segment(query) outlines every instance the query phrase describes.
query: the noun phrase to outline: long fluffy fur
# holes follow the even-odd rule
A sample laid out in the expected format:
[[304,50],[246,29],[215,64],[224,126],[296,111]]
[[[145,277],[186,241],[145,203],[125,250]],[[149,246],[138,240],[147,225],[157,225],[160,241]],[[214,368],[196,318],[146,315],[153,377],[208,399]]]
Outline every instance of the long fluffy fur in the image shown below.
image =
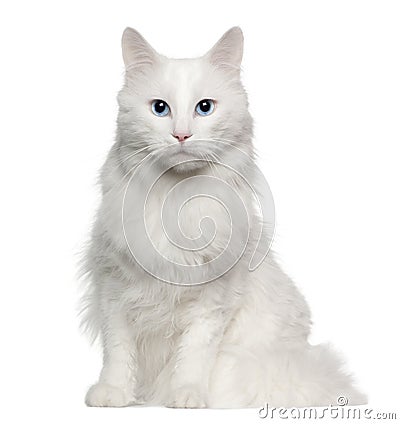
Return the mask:
[[[86,255],[85,268],[89,281],[84,300],[83,320],[94,336],[99,333],[104,351],[104,365],[99,380],[88,392],[86,401],[89,406],[123,406],[137,403],[178,407],[203,407],[222,408],[259,407],[267,402],[275,406],[334,405],[338,396],[346,396],[351,403],[363,403],[365,399],[354,387],[350,378],[342,369],[342,362],[329,346],[311,346],[307,341],[310,330],[310,311],[302,295],[277,264],[271,252],[255,271],[249,273],[248,262],[256,246],[256,230],[259,215],[245,185],[232,170],[209,162],[206,166],[183,165],[165,174],[149,199],[149,208],[143,212],[136,203],[147,180],[157,177],[157,164],[167,164],[185,148],[190,158],[214,158],[232,163],[255,188],[259,185],[251,160],[244,160],[238,149],[253,159],[252,120],[248,111],[247,97],[240,80],[242,34],[237,27],[224,35],[208,54],[198,59],[173,60],[157,54],[136,31],[128,29],[124,34],[123,47],[127,71],[125,84],[120,93],[117,137],[101,172],[102,199]],[[185,234],[195,237],[199,230],[198,224],[205,215],[212,215],[220,238],[204,249],[194,253],[172,248],[158,220],[163,201],[170,188],[198,174],[219,178],[235,187],[246,206],[250,219],[250,240],[243,255],[233,268],[211,283],[192,286],[179,286],[163,282],[144,271],[129,251],[121,220],[121,209],[128,211],[128,236],[136,248],[146,249],[142,239],[135,236],[141,214],[145,212],[150,234],[156,248],[171,259],[192,266],[203,263],[220,252],[231,230],[223,211],[208,198],[187,206],[182,224]],[[217,108],[211,117],[193,119],[195,99],[202,96],[217,98]],[[160,119],[151,114],[148,101],[153,98],[167,98],[175,112],[170,117]],[[153,258],[152,271],[172,279],[178,277],[167,260],[157,260],[157,255],[149,250],[146,254]],[[193,134],[183,148],[170,134],[176,126],[189,126]],[[224,197],[224,188],[211,187]],[[126,186],[135,169],[133,184]],[[147,165],[137,172],[143,160]],[[189,267],[187,282],[192,281]]]

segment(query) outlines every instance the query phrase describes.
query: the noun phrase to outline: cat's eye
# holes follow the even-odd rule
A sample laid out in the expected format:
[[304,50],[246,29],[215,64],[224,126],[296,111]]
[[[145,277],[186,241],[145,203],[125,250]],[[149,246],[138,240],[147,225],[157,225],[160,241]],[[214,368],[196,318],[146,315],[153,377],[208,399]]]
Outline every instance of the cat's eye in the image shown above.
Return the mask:
[[213,100],[209,99],[203,99],[197,104],[195,109],[196,113],[202,116],[206,116],[211,114],[214,110],[215,106],[215,102]]
[[170,109],[168,105],[165,101],[158,99],[156,100],[154,100],[151,105],[152,112],[157,116],[163,117],[164,116],[168,115],[170,111]]

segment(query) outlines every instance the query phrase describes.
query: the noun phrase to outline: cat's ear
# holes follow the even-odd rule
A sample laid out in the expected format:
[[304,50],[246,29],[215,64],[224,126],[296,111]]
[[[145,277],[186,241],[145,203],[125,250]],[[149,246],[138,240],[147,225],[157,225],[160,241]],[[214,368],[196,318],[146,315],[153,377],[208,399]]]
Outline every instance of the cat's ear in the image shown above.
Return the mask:
[[206,56],[214,66],[240,71],[240,67],[243,54],[243,35],[242,30],[238,27],[233,27],[226,32],[206,55]]
[[159,55],[150,45],[139,32],[129,27],[124,30],[122,38],[122,50],[126,71],[137,68],[141,68],[155,64]]

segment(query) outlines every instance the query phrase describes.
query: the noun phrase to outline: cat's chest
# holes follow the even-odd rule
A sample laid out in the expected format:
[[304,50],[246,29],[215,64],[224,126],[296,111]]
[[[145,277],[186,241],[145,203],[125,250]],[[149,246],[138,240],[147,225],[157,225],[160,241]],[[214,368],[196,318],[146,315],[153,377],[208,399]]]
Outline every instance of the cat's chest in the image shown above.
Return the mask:
[[168,192],[162,191],[149,198],[143,211],[143,215],[146,231],[156,248],[166,257],[172,260],[181,260],[189,263],[202,262],[202,258],[214,256],[228,243],[231,235],[232,225],[229,212],[218,199],[208,194],[200,187],[193,187],[192,189],[178,190]]
[[240,257],[246,246],[250,228],[251,202],[244,189],[241,193],[240,187],[233,188],[228,184],[213,177],[201,178],[165,178],[150,185],[136,183],[129,185],[121,197],[107,199],[105,216],[110,218],[108,225],[109,233],[114,239],[117,246],[131,254],[140,265],[152,275],[158,278],[165,278],[169,281],[180,281],[190,274],[194,281],[207,281],[211,270],[212,277],[218,276]]

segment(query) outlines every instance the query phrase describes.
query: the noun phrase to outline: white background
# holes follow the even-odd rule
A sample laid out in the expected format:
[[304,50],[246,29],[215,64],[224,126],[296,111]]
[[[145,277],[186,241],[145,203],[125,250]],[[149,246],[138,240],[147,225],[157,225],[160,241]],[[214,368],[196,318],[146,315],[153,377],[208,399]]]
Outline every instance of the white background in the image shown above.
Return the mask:
[[83,401],[87,387],[96,380],[102,362],[98,348],[91,348],[78,329],[77,308],[78,302],[77,263],[98,199],[95,177],[113,140],[117,109],[115,97],[122,81],[123,69],[119,41],[125,26],[136,27],[162,53],[178,57],[201,55],[232,25],[241,25],[245,35],[243,75],[255,121],[256,144],[260,155],[259,164],[272,188],[277,208],[277,236],[274,248],[310,303],[315,321],[312,342],[330,341],[344,353],[362,388],[369,394],[371,407],[384,411],[399,411],[399,242],[400,238],[399,163],[400,124],[400,4],[396,1],[205,1],[69,1],[62,2],[29,1],[2,2],[0,29],[1,250],[2,264],[0,307],[1,319],[0,417],[2,422],[101,422],[132,423],[152,420],[182,422],[259,422],[256,411],[197,411],[156,408],[103,409],[85,408]]

